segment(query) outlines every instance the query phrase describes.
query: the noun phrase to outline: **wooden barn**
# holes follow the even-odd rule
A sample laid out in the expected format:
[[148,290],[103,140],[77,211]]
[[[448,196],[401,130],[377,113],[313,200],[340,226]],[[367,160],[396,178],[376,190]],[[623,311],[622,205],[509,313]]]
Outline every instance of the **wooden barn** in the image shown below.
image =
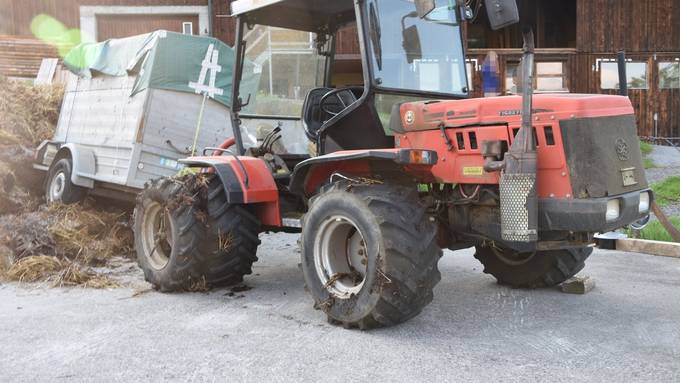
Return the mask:
[[[640,136],[680,137],[680,0],[641,1],[637,0],[518,0],[523,23],[532,25],[536,35],[536,92],[617,93],[618,81],[615,59],[617,51],[624,49],[628,58],[627,69],[629,94],[637,113]],[[21,77],[35,76],[42,57],[55,57],[55,49],[34,39],[30,26],[31,21],[37,14],[49,14],[69,27],[80,29],[84,40],[100,40],[143,33],[158,29],[197,34],[211,34],[229,44],[233,43],[234,22],[228,17],[230,0],[142,0],[0,0],[0,74]],[[491,52],[497,53],[500,78],[499,94],[512,94],[515,90],[514,77],[521,53],[521,34],[518,26],[495,32],[489,28],[480,0],[466,0],[480,14],[466,27],[469,78],[473,96],[483,96],[481,67]],[[343,84],[360,83],[361,69],[355,32],[351,27],[339,34],[336,44],[337,51],[336,82]]]

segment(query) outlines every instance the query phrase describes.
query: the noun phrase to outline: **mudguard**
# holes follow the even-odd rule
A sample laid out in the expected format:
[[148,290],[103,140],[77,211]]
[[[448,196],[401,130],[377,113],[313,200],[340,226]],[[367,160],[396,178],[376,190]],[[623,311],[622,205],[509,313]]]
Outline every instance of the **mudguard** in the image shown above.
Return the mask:
[[75,185],[88,188],[94,188],[94,181],[92,177],[94,177],[96,168],[96,160],[92,150],[79,146],[73,143],[67,143],[61,145],[54,159],[71,157],[73,167],[71,177],[71,182]]
[[278,189],[269,169],[263,160],[254,157],[244,156],[232,156],[225,155],[221,156],[191,157],[178,161],[190,167],[212,168],[223,184],[228,204],[257,204],[257,214],[264,225],[273,226],[281,226]]
[[310,195],[320,183],[324,181],[335,172],[346,172],[353,175],[364,176],[370,176],[385,171],[391,171],[403,174],[418,175],[421,179],[426,180],[431,177],[430,169],[437,161],[437,152],[428,150],[406,149],[390,149],[355,150],[341,151],[308,159],[298,164],[295,168],[291,177],[289,188],[291,192],[301,195]]

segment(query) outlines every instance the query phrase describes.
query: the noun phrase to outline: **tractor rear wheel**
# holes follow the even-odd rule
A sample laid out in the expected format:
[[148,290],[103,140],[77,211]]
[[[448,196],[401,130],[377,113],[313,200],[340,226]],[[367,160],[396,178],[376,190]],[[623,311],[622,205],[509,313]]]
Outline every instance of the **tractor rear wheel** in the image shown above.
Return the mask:
[[210,205],[216,206],[220,198],[220,192],[210,188],[212,181],[202,181],[199,175],[189,175],[179,180],[167,178],[154,181],[138,197],[134,221],[135,243],[139,265],[143,270],[147,281],[162,292],[201,290],[216,286],[241,282],[243,275],[248,274],[259,242],[257,238],[259,227],[246,212],[245,208],[230,207],[226,209],[214,209],[213,218],[208,214]]
[[490,246],[477,246],[475,256],[484,266],[484,272],[495,277],[499,284],[503,284],[519,288],[530,288],[551,287],[563,282],[576,274],[584,268],[586,260],[594,250],[588,247],[521,253],[507,249]]
[[429,219],[424,207],[419,200],[416,188],[393,185],[376,185],[352,184],[342,181],[329,186],[312,199],[309,210],[303,219],[302,246],[302,268],[307,288],[314,298],[316,308],[323,310],[331,323],[341,324],[347,328],[357,327],[363,329],[393,325],[403,322],[417,315],[433,298],[433,287],[441,280],[437,264],[442,253],[436,242],[436,226]]

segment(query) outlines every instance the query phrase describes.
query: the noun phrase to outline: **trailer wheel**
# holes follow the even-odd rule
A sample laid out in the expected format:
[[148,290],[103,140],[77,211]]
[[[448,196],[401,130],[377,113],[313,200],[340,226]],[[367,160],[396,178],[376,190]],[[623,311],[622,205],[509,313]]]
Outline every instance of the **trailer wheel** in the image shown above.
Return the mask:
[[329,186],[312,199],[310,209],[303,219],[302,246],[302,268],[306,284],[315,301],[315,307],[324,311],[328,316],[329,322],[342,325],[347,328],[357,327],[363,329],[394,325],[405,321],[417,315],[433,298],[433,287],[441,280],[437,264],[442,252],[436,242],[436,225],[431,222],[419,200],[416,188],[391,185],[374,185],[352,184],[342,181]]
[[72,204],[80,202],[84,200],[87,193],[87,189],[76,185],[71,182],[71,178],[73,166],[70,158],[62,158],[50,166],[47,179],[45,185],[45,197],[48,204],[55,203]]
[[220,225],[207,214],[208,196],[220,193],[209,193],[204,182],[197,179],[202,176],[191,175],[178,180],[166,178],[155,181],[139,195],[135,212],[135,245],[137,252],[137,259],[147,281],[160,291],[193,291],[240,282],[244,274],[249,274],[251,262],[244,266],[243,254],[244,248],[249,251],[248,260],[255,256],[252,237],[244,240],[241,233],[253,228],[253,224],[244,222],[241,216],[242,209],[228,209],[217,216],[223,230],[226,226],[225,221],[230,219],[241,228],[228,236],[220,235],[216,228]]
[[477,246],[475,256],[484,266],[484,272],[495,277],[498,283],[520,288],[530,288],[551,287],[563,282],[576,274],[584,268],[586,259],[590,256],[593,250],[589,247],[520,253],[492,246]]

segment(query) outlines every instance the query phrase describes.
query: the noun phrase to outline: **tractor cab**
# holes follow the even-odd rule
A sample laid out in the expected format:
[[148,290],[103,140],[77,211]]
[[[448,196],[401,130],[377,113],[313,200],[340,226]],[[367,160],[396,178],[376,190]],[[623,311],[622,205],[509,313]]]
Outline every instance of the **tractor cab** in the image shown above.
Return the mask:
[[[469,96],[461,27],[461,3],[453,0],[416,1],[398,0],[325,0],[237,0],[232,3],[232,14],[237,17],[236,49],[238,53],[233,99],[234,127],[241,122],[241,135],[235,134],[239,153],[264,140],[264,136],[274,130],[282,136],[278,154],[291,165],[304,158],[344,150],[394,147],[394,140],[389,126],[392,109],[401,103],[409,101],[465,98]],[[333,75],[336,62],[336,45],[340,31],[355,24],[361,55],[362,70],[361,83],[339,86]]]

